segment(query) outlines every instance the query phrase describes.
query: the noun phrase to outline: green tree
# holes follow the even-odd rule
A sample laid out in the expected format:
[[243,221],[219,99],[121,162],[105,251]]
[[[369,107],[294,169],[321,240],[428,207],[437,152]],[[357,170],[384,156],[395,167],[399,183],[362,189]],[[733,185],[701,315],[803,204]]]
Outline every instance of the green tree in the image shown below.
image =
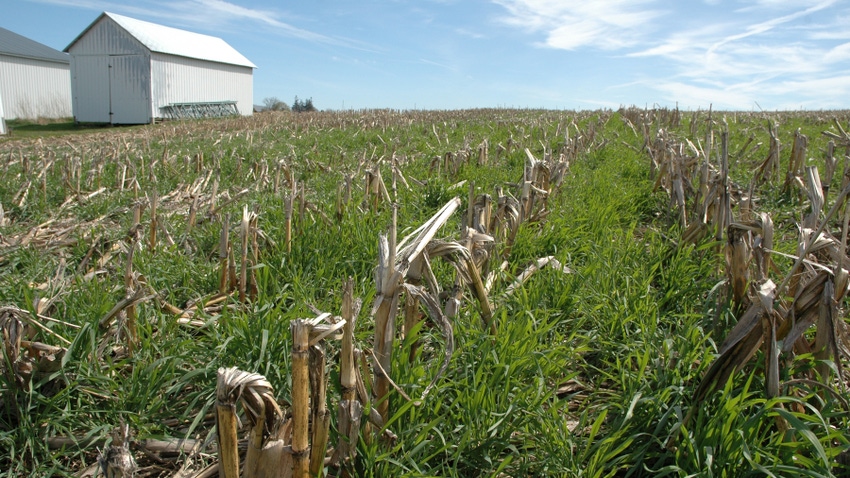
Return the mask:
[[297,112],[310,112],[317,111],[317,108],[313,104],[312,98],[302,101],[296,96],[293,103],[292,111]]

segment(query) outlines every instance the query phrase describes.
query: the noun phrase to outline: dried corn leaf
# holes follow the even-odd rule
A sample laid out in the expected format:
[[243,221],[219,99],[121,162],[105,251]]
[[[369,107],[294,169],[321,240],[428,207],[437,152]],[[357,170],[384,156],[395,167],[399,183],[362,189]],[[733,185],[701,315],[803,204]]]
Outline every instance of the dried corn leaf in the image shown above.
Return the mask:
[[772,281],[768,280],[759,289],[759,300],[752,303],[720,347],[719,356],[714,360],[694,393],[694,400],[695,406],[719,386],[723,386],[732,374],[746,364],[762,344],[764,337],[764,328],[762,320],[763,315],[773,315],[772,304],[775,297],[776,287]]
[[[261,420],[266,420],[270,429],[276,419],[284,416],[273,395],[273,388],[266,378],[259,374],[243,371],[235,367],[229,368],[220,368],[218,372],[216,396],[219,403],[234,404],[241,399],[245,408],[247,417],[252,425]],[[260,410],[265,410],[264,415],[256,412]]]
[[514,281],[505,291],[505,296],[510,296],[516,289],[520,287],[535,273],[539,270],[547,266],[548,266],[565,274],[571,274],[572,270],[568,267],[564,266],[553,256],[548,256],[539,259],[527,267]]
[[439,302],[435,297],[427,292],[424,288],[408,284],[403,284],[403,286],[408,293],[416,297],[423,305],[426,309],[429,315],[439,328],[443,334],[446,345],[446,350],[442,364],[438,371],[421,395],[423,401],[447,369],[454,352],[455,345],[452,325],[440,309]]

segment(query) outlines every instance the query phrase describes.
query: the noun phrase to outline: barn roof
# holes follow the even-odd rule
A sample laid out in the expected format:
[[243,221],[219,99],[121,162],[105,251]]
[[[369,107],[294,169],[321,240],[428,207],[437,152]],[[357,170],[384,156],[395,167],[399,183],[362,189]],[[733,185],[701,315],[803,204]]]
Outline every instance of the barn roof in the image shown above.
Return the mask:
[[0,54],[17,57],[35,59],[66,64],[70,63],[69,56],[66,54],[30,39],[18,34],[4,28],[0,27]]
[[97,23],[106,16],[113,21],[152,52],[167,54],[222,63],[257,68],[254,64],[240,53],[220,38],[165,26],[128,17],[108,12],[104,12],[65,48],[66,52]]

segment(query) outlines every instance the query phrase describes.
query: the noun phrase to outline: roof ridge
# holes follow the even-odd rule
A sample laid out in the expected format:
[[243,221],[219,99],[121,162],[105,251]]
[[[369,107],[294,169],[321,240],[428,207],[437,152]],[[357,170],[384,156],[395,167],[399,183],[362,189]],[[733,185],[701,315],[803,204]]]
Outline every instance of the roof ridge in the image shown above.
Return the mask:
[[109,12],[104,12],[64,49],[67,51],[92,28],[105,17],[108,18],[150,51],[160,53],[221,63],[256,68],[254,64],[225,41],[219,37],[185,30]]

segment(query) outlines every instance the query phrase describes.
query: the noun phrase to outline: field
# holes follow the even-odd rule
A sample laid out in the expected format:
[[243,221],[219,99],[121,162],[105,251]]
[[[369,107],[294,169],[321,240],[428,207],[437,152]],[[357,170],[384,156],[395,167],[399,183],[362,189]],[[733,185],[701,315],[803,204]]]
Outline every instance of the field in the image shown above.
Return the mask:
[[850,476],[850,407],[847,394],[850,330],[846,321],[848,274],[846,247],[850,212],[850,111],[768,113],[624,109],[589,112],[512,110],[267,113],[245,118],[163,123],[144,127],[32,132],[0,140],[0,326],[3,336],[0,370],[0,476],[94,476],[100,468],[116,476],[254,476],[810,476]]

